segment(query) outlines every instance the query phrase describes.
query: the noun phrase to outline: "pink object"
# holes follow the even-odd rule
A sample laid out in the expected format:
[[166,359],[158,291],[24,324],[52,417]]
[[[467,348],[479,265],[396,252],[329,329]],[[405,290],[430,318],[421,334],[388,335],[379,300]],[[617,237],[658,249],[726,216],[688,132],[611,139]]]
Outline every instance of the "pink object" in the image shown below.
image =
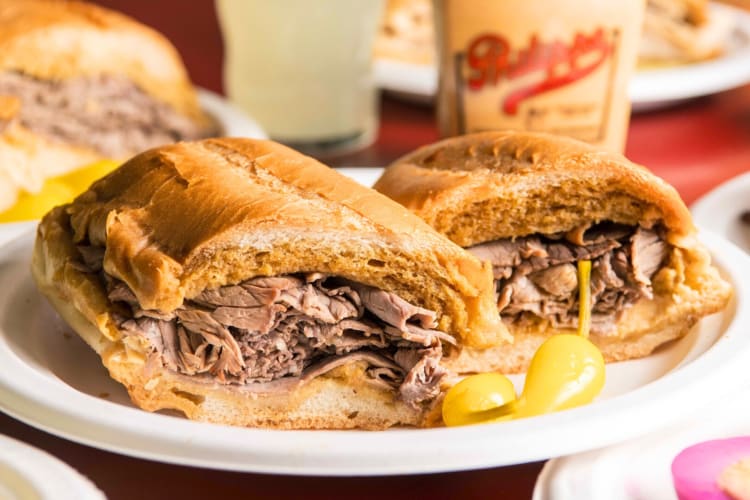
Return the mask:
[[672,474],[674,487],[680,500],[731,500],[731,498],[719,488],[718,479],[722,472],[731,465],[743,459],[750,458],[750,436],[724,439],[707,441],[692,446],[685,449],[676,456],[672,463]]

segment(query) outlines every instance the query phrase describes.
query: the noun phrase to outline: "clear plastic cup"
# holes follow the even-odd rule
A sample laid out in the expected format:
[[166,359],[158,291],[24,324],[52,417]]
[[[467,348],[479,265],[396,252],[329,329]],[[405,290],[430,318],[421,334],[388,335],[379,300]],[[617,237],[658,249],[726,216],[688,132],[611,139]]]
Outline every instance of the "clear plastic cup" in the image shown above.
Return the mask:
[[258,121],[270,137],[309,154],[324,155],[343,153],[364,147],[374,142],[378,124],[378,95],[373,76],[372,58],[374,38],[383,6],[382,0],[217,0],[217,9],[225,44],[224,79],[225,89],[230,99]]

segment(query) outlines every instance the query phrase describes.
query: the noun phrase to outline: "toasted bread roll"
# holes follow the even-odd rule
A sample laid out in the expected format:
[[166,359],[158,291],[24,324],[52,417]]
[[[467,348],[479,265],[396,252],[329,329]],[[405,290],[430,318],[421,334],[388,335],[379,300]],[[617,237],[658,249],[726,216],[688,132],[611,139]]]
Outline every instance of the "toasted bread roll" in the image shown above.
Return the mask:
[[660,345],[685,334],[701,317],[723,309],[731,293],[730,286],[722,279],[699,242],[689,212],[675,190],[664,181],[621,156],[598,151],[579,141],[542,134],[518,132],[488,132],[444,140],[406,155],[388,168],[373,187],[418,214],[430,225],[493,266],[499,312],[514,338],[513,345],[489,349],[465,349],[452,368],[463,371],[495,369],[512,372],[523,371],[538,346],[550,335],[578,328],[578,276],[575,264],[580,260],[592,260],[592,338],[609,362],[647,355]]
[[244,139],[216,139],[165,147],[140,154],[94,185],[71,204],[54,209],[40,222],[32,268],[40,289],[75,330],[100,354],[112,377],[125,385],[135,403],[147,410],[174,408],[194,419],[238,425],[290,428],[382,428],[399,424],[430,426],[444,379],[443,357],[462,345],[487,346],[507,340],[495,310],[490,267],[439,234],[400,205],[313,160],[273,142]]

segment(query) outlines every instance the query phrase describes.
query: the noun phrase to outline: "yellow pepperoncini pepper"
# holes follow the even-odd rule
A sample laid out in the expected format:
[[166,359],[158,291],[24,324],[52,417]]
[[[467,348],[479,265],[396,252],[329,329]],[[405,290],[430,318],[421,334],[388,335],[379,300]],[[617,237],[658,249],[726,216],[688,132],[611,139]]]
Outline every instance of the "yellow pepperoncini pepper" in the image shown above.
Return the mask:
[[486,373],[467,377],[450,389],[445,396],[442,409],[444,422],[449,426],[494,422],[543,414],[587,404],[599,394],[605,382],[605,367],[603,358],[597,347],[588,340],[591,308],[590,287],[591,261],[579,261],[578,266],[579,298],[579,319],[578,334],[560,334],[552,336],[539,347],[531,361],[521,396],[517,400],[511,381],[503,375],[496,373]]
[[20,194],[15,204],[10,208],[0,213],[0,223],[27,221],[38,219],[54,207],[71,201],[79,194],[85,191],[94,181],[110,172],[120,164],[112,160],[102,160],[66,174],[46,180],[40,191],[34,194],[25,192]]

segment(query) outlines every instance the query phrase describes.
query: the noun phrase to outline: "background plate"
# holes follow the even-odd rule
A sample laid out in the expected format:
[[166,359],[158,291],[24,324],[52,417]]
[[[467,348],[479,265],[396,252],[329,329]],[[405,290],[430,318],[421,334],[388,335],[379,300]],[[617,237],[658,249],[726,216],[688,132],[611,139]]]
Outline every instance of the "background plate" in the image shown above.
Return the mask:
[[726,52],[717,58],[705,61],[659,69],[642,70],[637,72],[630,84],[629,91],[634,111],[645,111],[673,104],[682,100],[711,94],[734,88],[750,81],[750,13],[737,7],[713,3],[710,9],[717,15],[728,16],[736,22],[735,27],[729,40]]
[[624,444],[549,461],[538,478],[534,493],[533,500],[642,500],[649,499],[670,500],[678,498],[673,488],[671,465],[677,454],[687,447],[704,441],[746,435],[750,435],[750,386],[746,386],[732,397],[709,409],[705,409],[686,421],[669,429]]
[[[621,442],[670,425],[699,404],[704,405],[736,388],[746,371],[745,361],[750,354],[750,295],[744,277],[750,275],[749,257],[723,239],[706,234],[704,238],[716,261],[736,287],[735,298],[726,311],[703,320],[686,337],[663,348],[647,358],[608,365],[606,386],[599,400],[588,406],[528,419],[488,425],[445,429],[399,429],[381,432],[351,431],[284,431],[238,428],[193,422],[177,416],[142,411],[133,407],[124,389],[109,378],[97,355],[63,325],[35,288],[28,269],[33,233],[25,233],[0,248],[0,393],[0,409],[39,429],[99,448],[153,460],[231,470],[312,475],[377,475],[448,471],[515,464],[583,451]],[[520,386],[523,376],[513,379]]]
[[10,500],[105,500],[105,496],[86,478],[69,466],[47,453],[19,441],[0,434],[0,498]]
[[692,205],[691,209],[695,223],[704,227],[709,227],[715,232],[728,239],[750,254],[750,221],[744,223],[741,219],[742,214],[750,211],[750,171],[724,183],[702,197]]

